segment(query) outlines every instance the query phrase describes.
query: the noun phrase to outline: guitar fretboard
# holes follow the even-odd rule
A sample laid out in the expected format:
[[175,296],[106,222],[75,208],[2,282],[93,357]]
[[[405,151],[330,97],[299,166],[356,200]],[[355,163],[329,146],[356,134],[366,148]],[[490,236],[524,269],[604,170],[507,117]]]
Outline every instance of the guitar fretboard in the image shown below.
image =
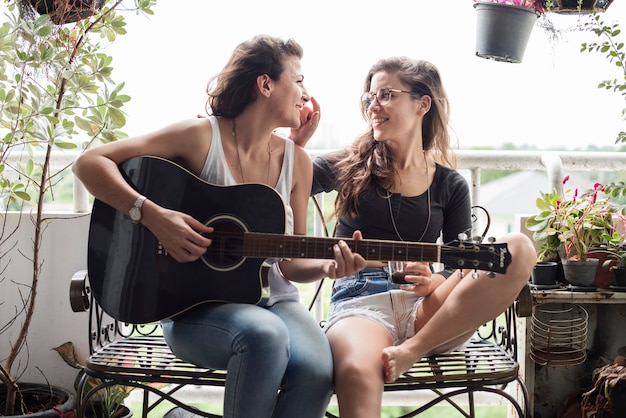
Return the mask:
[[[246,256],[261,258],[305,258],[328,259],[334,258],[333,246],[338,242],[338,238],[330,238],[289,235],[282,235],[258,233],[244,233],[243,238],[243,252]],[[417,261],[440,262],[440,245],[428,243],[417,243],[376,240],[360,240],[344,239],[351,249],[367,260],[402,261]]]

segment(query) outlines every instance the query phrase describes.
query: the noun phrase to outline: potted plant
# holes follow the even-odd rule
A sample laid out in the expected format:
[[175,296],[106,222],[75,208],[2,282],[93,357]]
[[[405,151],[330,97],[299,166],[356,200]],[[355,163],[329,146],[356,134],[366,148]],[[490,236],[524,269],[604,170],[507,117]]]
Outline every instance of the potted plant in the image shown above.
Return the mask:
[[[120,385],[110,385],[98,389],[95,395],[90,398],[88,402],[84,407],[86,418],[129,418],[133,415],[132,410],[123,404],[124,400],[128,397],[130,393],[134,388]],[[81,361],[72,342],[66,342],[53,349],[59,353],[65,363],[75,369],[79,369],[74,386],[77,390],[80,379],[88,379],[85,387],[88,391],[96,389],[102,382],[98,379],[86,375],[84,368],[84,361]],[[66,415],[72,416],[73,411]]]
[[518,63],[522,61],[529,38],[535,23],[540,15],[544,13],[543,1],[539,0],[474,0],[474,4],[477,14],[476,37],[476,55],[483,58],[512,63]]
[[[578,189],[573,190],[565,188],[570,176],[566,176],[563,181],[561,195],[554,191],[548,194],[542,193],[536,204],[541,209],[540,213],[529,218],[526,224],[528,229],[536,232],[541,236],[545,235],[557,237],[563,247],[564,254],[562,260],[565,277],[572,285],[589,286],[593,284],[598,263],[598,259],[589,257],[589,252],[595,248],[606,246],[606,237],[612,235],[614,231],[613,222],[613,215],[616,211],[607,197],[603,199],[598,196],[604,189],[600,183],[596,183],[593,189],[579,195]],[[573,276],[574,272],[589,268],[590,274],[583,278],[577,278]]]
[[105,2],[104,0],[22,0],[18,2],[21,10],[21,14],[32,17],[36,14],[41,15],[49,15],[52,22],[58,25],[75,22],[93,16],[101,9]]
[[[610,235],[604,236],[607,246],[602,252],[604,253],[603,268],[605,269],[613,275],[612,286],[607,286],[611,288],[617,288],[620,290],[626,290],[626,238],[623,234],[616,230]],[[619,212],[618,217],[621,221],[622,225],[626,226],[626,216]]]
[[598,12],[604,12],[611,4],[613,0],[542,0],[543,6],[547,12],[566,14],[578,14]]
[[603,264],[603,267],[606,268],[614,274],[614,278],[613,285],[609,286],[611,288],[616,288],[620,290],[626,290],[626,248],[624,245],[608,250],[610,252]]
[[562,244],[557,235],[551,232],[554,230],[554,218],[552,215],[552,209],[556,203],[560,196],[555,190],[549,193],[540,192],[540,196],[536,200],[536,204],[540,212],[529,217],[525,224],[526,228],[531,231],[533,240],[538,244],[536,264],[531,277],[532,284],[536,286],[555,286],[562,271],[560,252],[562,249]]
[[[69,167],[53,170],[54,151],[88,146],[99,141],[111,141],[125,136],[120,130],[126,121],[120,108],[131,98],[121,93],[124,84],[115,84],[111,78],[111,58],[104,53],[100,44],[103,40],[114,41],[117,36],[125,33],[124,18],[115,12],[122,0],[107,0],[99,11],[89,18],[70,25],[56,25],[48,14],[33,16],[22,15],[24,0],[5,0],[8,20],[0,26],[0,115],[0,208],[0,256],[3,276],[7,274],[7,266],[14,262],[11,251],[15,248],[14,235],[25,229],[30,236],[27,251],[18,248],[20,257],[26,258],[30,267],[19,271],[20,277],[0,277],[3,284],[0,305],[3,309],[0,324],[0,380],[4,395],[0,400],[0,415],[11,416],[29,413],[23,399],[25,384],[22,380],[32,360],[28,344],[29,331],[33,325],[44,263],[41,251],[45,230],[59,218],[46,215],[43,202],[54,198],[53,190]],[[135,0],[136,10],[150,14],[154,0]],[[20,221],[25,213],[28,221]],[[49,408],[53,417],[58,416]]]

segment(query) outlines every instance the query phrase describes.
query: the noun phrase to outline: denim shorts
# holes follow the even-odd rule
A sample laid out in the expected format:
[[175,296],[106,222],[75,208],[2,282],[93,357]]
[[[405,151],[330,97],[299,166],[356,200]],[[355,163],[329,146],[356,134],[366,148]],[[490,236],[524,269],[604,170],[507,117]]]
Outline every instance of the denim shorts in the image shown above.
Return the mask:
[[326,330],[343,318],[355,316],[369,319],[383,326],[390,334],[395,346],[415,335],[414,325],[417,310],[423,298],[410,291],[400,290],[398,286],[393,284],[386,268],[367,268],[354,275],[334,280],[328,319],[326,325]]

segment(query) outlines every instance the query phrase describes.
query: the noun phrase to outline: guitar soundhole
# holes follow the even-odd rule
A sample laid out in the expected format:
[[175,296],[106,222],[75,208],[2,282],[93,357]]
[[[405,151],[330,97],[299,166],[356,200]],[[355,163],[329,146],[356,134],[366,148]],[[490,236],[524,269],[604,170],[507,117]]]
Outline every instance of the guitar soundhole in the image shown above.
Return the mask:
[[243,255],[244,237],[244,232],[248,231],[243,223],[238,219],[229,215],[224,215],[219,217],[214,218],[205,224],[212,227],[214,227],[214,232],[208,236],[212,239],[212,243],[208,250],[202,258],[203,262],[208,266],[216,270],[221,271],[233,270],[240,266],[245,260]]

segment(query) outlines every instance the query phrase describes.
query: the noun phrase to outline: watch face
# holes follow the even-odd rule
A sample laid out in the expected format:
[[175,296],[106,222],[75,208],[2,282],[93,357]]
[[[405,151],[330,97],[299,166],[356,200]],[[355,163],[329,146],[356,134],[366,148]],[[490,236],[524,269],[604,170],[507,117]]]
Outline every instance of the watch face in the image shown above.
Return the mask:
[[135,207],[133,207],[132,209],[131,207],[129,214],[132,221],[137,222],[140,220],[141,216],[141,211],[139,208]]

